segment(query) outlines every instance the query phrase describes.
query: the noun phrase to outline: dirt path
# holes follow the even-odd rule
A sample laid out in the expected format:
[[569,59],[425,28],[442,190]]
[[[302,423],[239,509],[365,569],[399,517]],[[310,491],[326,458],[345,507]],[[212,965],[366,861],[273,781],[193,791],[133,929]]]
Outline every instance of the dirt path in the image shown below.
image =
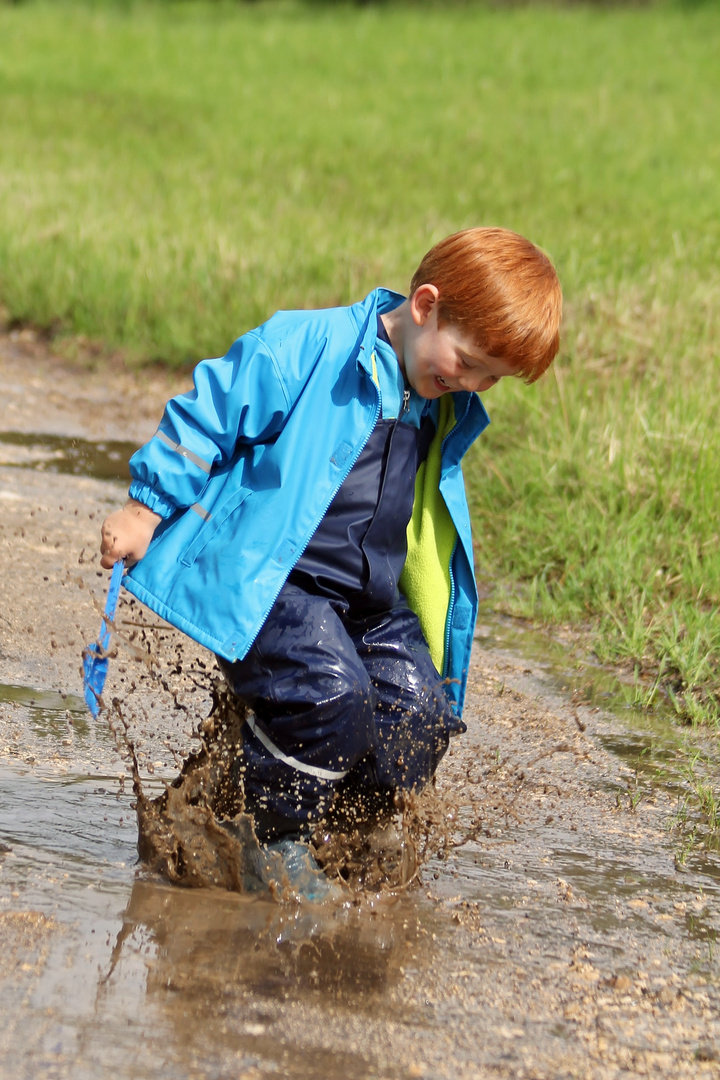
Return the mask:
[[[103,720],[91,724],[81,702],[80,651],[96,634],[106,575],[98,571],[95,552],[99,520],[124,497],[125,483],[107,478],[127,448],[151,435],[170,388],[168,379],[85,373],[65,367],[29,336],[0,339],[0,1009],[0,1074],[4,1077],[193,1077],[392,1078],[720,1077],[720,984],[715,943],[720,923],[718,863],[676,868],[668,825],[672,797],[629,764],[650,737],[547,689],[539,665],[499,652],[488,637],[474,655],[466,734],[444,762],[438,784],[459,807],[460,826],[483,820],[481,838],[426,866],[421,887],[398,899],[349,906],[331,915],[291,910],[225,893],[174,889],[139,873],[135,865],[135,825],[124,763]],[[135,687],[141,633],[112,663],[108,691],[126,701],[148,783],[171,775],[207,705],[207,695],[183,689],[185,713]],[[186,669],[211,660],[172,631],[153,630],[153,651],[182,661]],[[142,613],[125,601],[118,615],[127,640],[138,634]]]

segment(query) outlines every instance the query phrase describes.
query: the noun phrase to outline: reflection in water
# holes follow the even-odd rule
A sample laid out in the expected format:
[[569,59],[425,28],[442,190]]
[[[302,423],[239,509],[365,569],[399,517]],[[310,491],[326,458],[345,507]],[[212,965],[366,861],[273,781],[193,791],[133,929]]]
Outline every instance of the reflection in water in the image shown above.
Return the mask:
[[169,1061],[181,1063],[184,1075],[226,1075],[223,1069],[232,1063],[233,1076],[242,1075],[242,1068],[263,1069],[261,1075],[322,1077],[326,1080],[398,1075],[379,1064],[371,1039],[360,1052],[342,1043],[342,1026],[365,1015],[368,1024],[390,1019],[394,1008],[391,991],[402,978],[404,960],[416,950],[419,923],[413,901],[407,897],[328,910],[318,907],[284,905],[214,889],[184,889],[141,878],[134,884],[100,989],[96,1009],[98,1024],[122,1011],[123,994],[141,957],[145,968],[144,1001],[135,1005],[152,1024],[153,1032],[163,1032]]
[[212,889],[184,889],[141,879],[135,881],[113,952],[108,980],[112,979],[127,943],[136,949],[142,940],[148,966],[147,995],[163,993],[169,988],[203,1000],[245,992],[275,995],[278,986],[297,995],[312,991],[334,1000],[354,1001],[379,994],[397,977],[402,955],[417,933],[417,914],[408,898],[387,898],[379,902],[352,903],[332,908],[309,904],[287,905]]

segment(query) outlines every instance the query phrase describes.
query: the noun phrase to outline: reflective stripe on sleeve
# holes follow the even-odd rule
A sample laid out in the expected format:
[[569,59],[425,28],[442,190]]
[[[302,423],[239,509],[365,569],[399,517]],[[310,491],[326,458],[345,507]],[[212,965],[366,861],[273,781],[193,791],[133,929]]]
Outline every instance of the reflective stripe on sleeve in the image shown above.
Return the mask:
[[211,464],[202,459],[192,451],[178,443],[174,442],[172,439],[159,429],[155,432],[155,436],[176,452],[204,471],[209,474],[212,468]]

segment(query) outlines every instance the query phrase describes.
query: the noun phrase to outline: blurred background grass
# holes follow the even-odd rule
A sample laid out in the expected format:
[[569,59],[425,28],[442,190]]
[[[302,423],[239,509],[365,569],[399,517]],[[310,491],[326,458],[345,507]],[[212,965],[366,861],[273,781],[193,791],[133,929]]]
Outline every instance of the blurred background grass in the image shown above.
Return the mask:
[[526,234],[552,254],[567,298],[563,350],[553,372],[533,388],[503,383],[487,399],[494,423],[465,468],[475,520],[479,579],[492,607],[589,630],[598,656],[636,669],[641,704],[665,689],[682,718],[717,723],[719,710],[720,618],[718,379],[720,184],[720,8],[715,4],[577,5],[353,5],[266,0],[255,3],[29,3],[0,7],[0,299],[9,321],[47,328],[67,353],[84,337],[122,348],[127,361],[183,365],[224,352],[233,339],[278,309],[352,302],[379,283],[404,290],[419,258],[440,237],[471,224],[500,224]]

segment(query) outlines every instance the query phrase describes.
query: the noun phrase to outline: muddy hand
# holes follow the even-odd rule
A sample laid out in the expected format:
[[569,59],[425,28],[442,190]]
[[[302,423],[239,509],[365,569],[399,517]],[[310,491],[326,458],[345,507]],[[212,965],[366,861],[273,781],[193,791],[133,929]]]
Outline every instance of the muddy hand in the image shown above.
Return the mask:
[[110,570],[116,562],[123,561],[127,566],[143,559],[158,523],[162,520],[160,516],[138,501],[130,499],[122,509],[115,512],[106,519],[101,528],[101,566]]

